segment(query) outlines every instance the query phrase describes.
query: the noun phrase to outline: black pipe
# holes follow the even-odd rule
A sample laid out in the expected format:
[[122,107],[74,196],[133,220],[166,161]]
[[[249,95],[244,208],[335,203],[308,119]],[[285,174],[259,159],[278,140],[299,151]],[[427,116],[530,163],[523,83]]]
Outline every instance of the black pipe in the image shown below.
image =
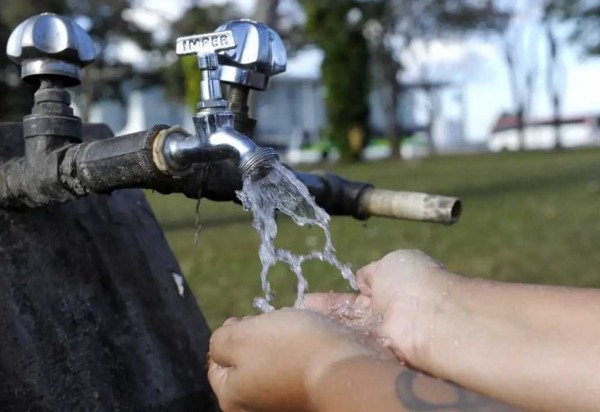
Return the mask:
[[[74,153],[73,160],[78,178],[78,185],[84,188],[86,193],[107,193],[117,188],[138,187],[156,190],[165,194],[177,192],[182,193],[191,198],[205,197],[217,201],[238,201],[235,191],[242,189],[242,181],[235,161],[223,161],[206,164],[197,164],[194,172],[182,177],[174,178],[163,174],[155,165],[152,154],[153,141],[157,134],[169,126],[157,125],[151,129],[137,133],[96,141],[69,149],[69,153]],[[359,200],[365,189],[373,187],[369,183],[349,181],[331,173],[318,171],[313,173],[294,172],[300,181],[304,183],[319,205],[332,215],[345,215],[364,220],[367,216],[359,211]]]
[[[35,165],[30,165],[22,158],[5,163],[0,170],[0,207],[30,208],[73,200],[91,193],[109,193],[117,189],[136,187],[155,190],[161,193],[182,193],[191,198],[205,197],[217,201],[238,201],[235,192],[243,187],[236,161],[229,160],[194,165],[193,171],[185,176],[175,177],[165,174],[156,166],[153,154],[154,141],[158,133],[169,126],[157,125],[150,129],[136,133],[67,146],[39,156]],[[367,218],[359,209],[359,201],[364,191],[372,185],[361,182],[351,182],[332,173],[320,172],[311,173],[295,172],[298,178],[306,185],[318,204],[332,215],[346,215],[361,219]]]
[[332,173],[321,171],[317,171],[311,173],[295,172],[296,176],[305,184],[319,206],[323,207],[330,215],[345,216],[351,216],[362,221],[369,216],[361,213],[359,205],[361,197],[366,190],[373,187],[372,184],[364,182],[353,182],[345,179]]
[[154,163],[152,150],[154,139],[159,132],[170,127],[165,125],[156,125],[150,129],[139,132],[72,146],[67,150],[63,162],[62,175],[77,176],[70,184],[73,190],[79,194],[92,193],[107,193],[116,189],[136,187],[152,187],[154,182],[163,182],[171,179],[160,171]]

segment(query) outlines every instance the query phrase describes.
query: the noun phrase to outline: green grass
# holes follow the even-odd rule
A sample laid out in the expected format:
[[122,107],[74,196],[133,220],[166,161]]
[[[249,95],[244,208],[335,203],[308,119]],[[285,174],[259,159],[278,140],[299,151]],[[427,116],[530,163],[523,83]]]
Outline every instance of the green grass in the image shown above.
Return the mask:
[[[365,223],[345,217],[333,217],[331,227],[333,239],[341,260],[356,268],[399,248],[421,249],[441,260],[452,270],[466,275],[511,281],[600,287],[600,150],[582,150],[556,153],[511,153],[492,155],[441,157],[422,161],[366,163],[331,167],[332,171],[351,179],[369,181],[381,188],[423,191],[460,196],[464,203],[463,216],[459,223],[451,227],[376,218]],[[237,205],[203,200],[200,209],[200,220],[203,225],[198,245],[194,246],[195,201],[176,196],[147,195],[186,276],[211,326],[216,326],[228,317],[253,313],[252,298],[260,294],[258,248],[258,238],[250,223],[250,216]],[[295,227],[288,219],[279,218],[280,243],[297,251],[307,250],[322,240],[319,230]],[[310,262],[304,266],[312,291],[348,290],[337,273],[325,264]],[[284,267],[276,266],[271,274],[279,306],[293,303],[295,288],[293,275]]]

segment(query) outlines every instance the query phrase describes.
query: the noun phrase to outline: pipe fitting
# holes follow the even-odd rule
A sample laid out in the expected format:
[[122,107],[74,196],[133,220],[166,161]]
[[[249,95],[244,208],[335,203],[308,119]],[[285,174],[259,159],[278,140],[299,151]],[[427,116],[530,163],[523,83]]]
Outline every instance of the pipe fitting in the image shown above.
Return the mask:
[[192,172],[191,164],[178,165],[170,156],[175,148],[171,146],[178,142],[188,141],[193,136],[180,126],[174,126],[167,129],[160,130],[154,139],[152,146],[152,155],[154,163],[159,170],[163,173],[175,177],[179,177],[184,176]]
[[260,148],[248,137],[236,131],[233,127],[233,115],[227,110],[207,110],[194,116],[194,122],[196,129],[196,135],[192,135],[179,128],[173,128],[162,131],[157,137],[153,146],[153,155],[155,163],[162,172],[172,176],[184,176],[192,171],[194,163],[211,163],[226,159],[234,159],[242,176],[259,174],[264,175],[270,171],[274,162],[279,158],[274,150],[269,148]]

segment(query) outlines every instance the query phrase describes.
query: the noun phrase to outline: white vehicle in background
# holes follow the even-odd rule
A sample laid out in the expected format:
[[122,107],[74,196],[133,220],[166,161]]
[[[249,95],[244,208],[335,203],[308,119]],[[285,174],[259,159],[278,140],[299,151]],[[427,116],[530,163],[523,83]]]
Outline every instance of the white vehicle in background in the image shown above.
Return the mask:
[[[520,136],[517,124],[518,124],[516,116],[502,115],[495,124],[488,142],[488,149],[493,152],[524,150],[550,150],[556,147],[554,128],[555,120],[551,119],[531,121],[526,121],[524,125],[524,147],[521,148]],[[596,116],[575,117],[561,118],[559,122],[561,129],[561,139],[560,146],[566,148],[590,146],[600,146],[600,117]]]

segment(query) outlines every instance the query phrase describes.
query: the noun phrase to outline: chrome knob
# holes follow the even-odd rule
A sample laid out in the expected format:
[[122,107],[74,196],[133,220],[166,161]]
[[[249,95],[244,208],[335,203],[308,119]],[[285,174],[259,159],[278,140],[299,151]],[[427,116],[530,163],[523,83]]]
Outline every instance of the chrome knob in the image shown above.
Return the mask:
[[67,86],[78,85],[81,80],[81,69],[94,61],[96,53],[93,41],[85,31],[72,20],[66,17],[50,13],[44,13],[31,17],[24,21],[11,33],[7,45],[7,54],[10,59],[21,65],[21,77],[28,81],[37,81],[40,77],[49,76],[60,76]]
[[201,100],[198,104],[198,109],[225,106],[226,102],[222,99],[219,79],[215,75],[215,71],[218,67],[218,61],[217,52],[235,48],[236,46],[235,40],[231,31],[226,30],[212,33],[191,35],[177,38],[176,43],[176,54],[181,56],[190,55],[197,55],[198,66],[202,73],[201,86]]
[[227,22],[215,31],[223,31],[228,30],[232,32],[236,45],[235,49],[222,52],[218,55],[219,62],[218,75],[220,81],[230,84],[243,86],[259,90],[265,90],[268,86],[270,77],[285,71],[287,62],[287,53],[282,40],[276,31],[261,23],[246,19]]

